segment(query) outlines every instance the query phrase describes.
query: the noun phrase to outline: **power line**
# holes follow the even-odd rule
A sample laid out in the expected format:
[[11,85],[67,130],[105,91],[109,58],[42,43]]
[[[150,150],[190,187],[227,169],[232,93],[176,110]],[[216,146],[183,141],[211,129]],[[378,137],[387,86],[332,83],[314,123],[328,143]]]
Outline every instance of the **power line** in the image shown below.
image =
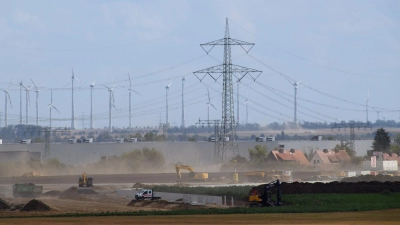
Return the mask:
[[400,77],[396,77],[378,76],[368,75],[347,71],[333,67],[327,66],[310,60],[303,57],[297,55],[281,48],[267,41],[251,32],[241,26],[235,22],[231,20],[236,25],[255,37],[259,39],[265,43],[275,48],[292,56],[302,60],[311,64],[315,65],[331,70],[339,72],[363,77],[375,78],[382,79],[382,78],[387,79],[400,79]]

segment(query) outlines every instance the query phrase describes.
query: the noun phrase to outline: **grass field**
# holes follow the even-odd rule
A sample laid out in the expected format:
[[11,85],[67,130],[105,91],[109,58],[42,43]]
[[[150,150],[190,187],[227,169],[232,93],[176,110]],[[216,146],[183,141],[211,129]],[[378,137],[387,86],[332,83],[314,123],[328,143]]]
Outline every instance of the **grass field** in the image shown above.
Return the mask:
[[14,218],[0,219],[0,225],[7,224],[51,225],[68,225],[72,224],[91,225],[113,224],[117,225],[134,224],[192,224],[190,225],[199,224],[270,224],[399,224],[400,220],[400,209],[380,211],[353,212],[331,213],[297,213],[249,214],[215,215],[188,215],[166,216],[138,216],[132,217],[128,216],[110,217],[71,217],[49,218]]

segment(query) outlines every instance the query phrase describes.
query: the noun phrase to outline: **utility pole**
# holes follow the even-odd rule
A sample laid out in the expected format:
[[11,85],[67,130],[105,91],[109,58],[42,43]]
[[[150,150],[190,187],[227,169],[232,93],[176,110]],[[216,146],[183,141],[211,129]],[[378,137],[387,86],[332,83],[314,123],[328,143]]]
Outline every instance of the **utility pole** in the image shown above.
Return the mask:
[[[214,126],[214,135],[215,139],[214,146],[214,162],[217,163],[218,163],[220,154],[219,150],[220,150],[219,144],[221,143],[218,141],[220,138],[220,129],[219,131],[220,125],[221,120],[202,120],[198,119],[200,120],[196,123],[196,127],[198,125],[202,125],[204,128],[204,125],[208,125],[209,128],[211,124],[212,125]],[[211,159],[209,159],[210,161],[211,163]]]
[[338,128],[339,131],[341,127],[342,128],[350,128],[350,134],[349,147],[355,152],[356,152],[355,141],[355,128],[358,128],[358,130],[361,128],[365,128],[363,129],[370,128],[371,128],[372,131],[372,127],[369,123],[353,122],[345,123],[341,122],[343,123],[334,123],[332,127],[332,131],[334,128]]
[[239,107],[240,103],[239,105],[239,95],[240,81],[237,81],[237,126],[239,126],[240,120],[239,113],[240,115]]
[[[212,50],[212,48],[218,45],[224,46],[224,55],[223,64],[194,72],[197,78],[201,81],[208,75],[216,81],[220,76],[216,75],[222,73],[223,79],[222,108],[222,115],[220,135],[221,137],[219,141],[219,153],[217,157],[217,162],[222,162],[226,161],[225,155],[228,150],[232,151],[233,155],[239,155],[239,150],[235,140],[236,136],[236,124],[234,116],[234,106],[233,93],[232,76],[236,77],[239,82],[245,75],[250,75],[255,81],[262,71],[256,70],[232,64],[231,55],[231,46],[236,45],[240,46],[248,53],[255,44],[230,38],[228,20],[226,19],[225,33],[224,38],[200,45],[207,54]],[[258,75],[254,78],[251,74],[253,73]],[[208,51],[203,47],[207,47],[211,47]],[[199,74],[203,74],[201,78],[199,78]],[[244,49],[248,46],[248,50]]]

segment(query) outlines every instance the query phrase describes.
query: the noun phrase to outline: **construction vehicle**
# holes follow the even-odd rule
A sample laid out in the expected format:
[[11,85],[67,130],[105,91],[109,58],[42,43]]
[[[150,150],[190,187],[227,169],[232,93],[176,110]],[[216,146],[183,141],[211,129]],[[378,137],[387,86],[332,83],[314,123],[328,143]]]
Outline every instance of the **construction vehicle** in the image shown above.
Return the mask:
[[182,177],[180,171],[182,169],[188,170],[189,172],[189,179],[191,180],[198,181],[202,181],[206,182],[208,178],[208,173],[200,172],[194,172],[194,171],[191,166],[185,165],[181,165],[175,164],[175,167],[178,179],[178,182],[181,181]]
[[79,182],[78,180],[79,187],[86,187],[88,188],[93,187],[93,178],[89,177],[87,177],[86,173],[83,173],[81,177],[79,177]]
[[138,200],[150,199],[151,200],[157,200],[161,199],[161,196],[159,196],[155,195],[155,194],[152,189],[142,189],[136,194],[135,195],[135,199]]
[[24,198],[37,197],[41,195],[43,191],[43,186],[38,186],[32,183],[28,183],[18,184],[19,183],[12,185],[13,189],[13,194],[14,198]]
[[284,182],[289,182],[292,180],[291,177],[291,171],[275,170],[269,170],[265,171],[258,171],[246,172],[245,175],[247,178],[249,182],[271,182],[274,180],[278,180],[278,179]]
[[[279,179],[269,183],[263,185],[262,193],[261,196],[257,190],[257,187],[253,187],[250,191],[249,196],[250,207],[255,207],[274,206],[281,206],[282,204],[282,196],[280,187],[280,183]],[[274,205],[272,198],[272,192],[273,191],[269,190],[275,187],[276,189],[276,202]]]

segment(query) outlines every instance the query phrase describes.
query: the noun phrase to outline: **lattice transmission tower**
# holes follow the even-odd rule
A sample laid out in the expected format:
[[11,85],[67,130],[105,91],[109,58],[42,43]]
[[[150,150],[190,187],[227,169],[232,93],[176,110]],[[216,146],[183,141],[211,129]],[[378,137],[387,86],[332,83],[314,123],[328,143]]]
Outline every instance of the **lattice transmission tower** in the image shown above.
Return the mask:
[[[239,81],[247,75],[249,75],[255,80],[263,72],[258,70],[248,68],[232,64],[231,53],[231,46],[236,45],[240,46],[248,53],[254,45],[254,43],[250,43],[243,41],[230,38],[228,22],[228,17],[226,20],[225,34],[224,38],[203,44],[200,45],[207,54],[216,46],[219,45],[224,46],[224,53],[223,64],[194,72],[197,78],[201,81],[208,75],[216,81],[222,74],[223,78],[222,108],[222,116],[220,132],[220,137],[217,141],[219,142],[219,154],[217,155],[215,160],[217,163],[224,162],[227,151],[232,151],[234,155],[238,155],[239,151],[236,140],[236,126],[234,114],[234,106],[233,91],[232,76],[235,76]],[[211,48],[207,52],[207,46]]]
[[344,128],[346,131],[346,128],[350,128],[350,132],[349,147],[355,152],[356,152],[355,141],[355,128],[358,128],[358,130],[361,128],[365,128],[363,129],[370,128],[372,131],[372,127],[371,124],[367,123],[357,122],[351,122],[347,123],[343,122],[341,123],[334,123],[332,127],[332,131],[334,128],[338,128],[340,131],[340,128]]

